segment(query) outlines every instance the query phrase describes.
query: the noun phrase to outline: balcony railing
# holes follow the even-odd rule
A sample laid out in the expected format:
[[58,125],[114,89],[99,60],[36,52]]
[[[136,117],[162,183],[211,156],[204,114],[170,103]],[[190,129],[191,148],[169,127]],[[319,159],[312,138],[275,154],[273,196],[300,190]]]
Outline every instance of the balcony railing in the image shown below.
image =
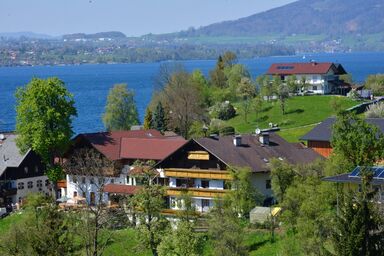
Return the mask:
[[168,188],[167,189],[167,195],[172,196],[178,196],[182,194],[184,192],[188,192],[191,196],[200,197],[207,197],[209,198],[222,197],[231,190],[223,189],[215,189],[199,188],[191,187],[187,188],[175,187],[170,187]]
[[227,171],[223,170],[198,169],[192,169],[172,168],[168,168],[164,170],[165,176],[170,177],[191,178],[207,179],[226,180],[232,180],[232,177]]

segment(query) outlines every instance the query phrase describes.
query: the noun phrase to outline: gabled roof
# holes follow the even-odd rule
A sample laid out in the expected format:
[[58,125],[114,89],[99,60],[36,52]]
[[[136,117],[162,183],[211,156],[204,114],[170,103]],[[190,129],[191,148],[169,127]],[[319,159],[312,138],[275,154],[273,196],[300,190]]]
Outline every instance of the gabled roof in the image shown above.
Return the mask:
[[28,150],[25,154],[21,154],[18,147],[17,148],[16,141],[17,135],[13,134],[5,134],[5,139],[0,142],[0,175],[2,175],[4,171],[5,171],[7,167],[19,167],[22,162],[25,158],[30,152],[30,150]]
[[160,160],[170,154],[180,146],[184,144],[186,141],[179,137],[166,137],[156,130],[133,130],[129,131],[118,131],[80,134],[74,138],[75,143],[84,140],[89,144],[105,156],[110,160],[131,159]]
[[[330,117],[325,120],[316,126],[310,131],[302,137],[301,136],[300,140],[311,141],[323,141],[330,142],[330,141],[332,137],[332,127],[336,120],[336,118],[334,117]],[[384,133],[384,118],[365,118],[367,119],[363,119],[368,123],[375,125]]]
[[201,138],[195,141],[226,164],[232,166],[248,166],[255,172],[264,172],[269,170],[269,161],[273,158],[278,158],[283,159],[293,164],[305,163],[309,163],[319,158],[324,158],[312,150],[299,144],[289,143],[275,133],[270,133],[270,145],[263,145],[260,143],[255,135],[242,135],[242,144],[236,147],[233,143],[233,136],[227,136],[212,138]]
[[327,74],[332,67],[334,69],[335,73],[340,74],[344,74],[346,73],[344,69],[340,64],[336,64],[329,62],[320,63],[314,62],[308,63],[275,63],[271,65],[267,72],[267,75],[289,75],[312,74],[321,74],[319,75]]

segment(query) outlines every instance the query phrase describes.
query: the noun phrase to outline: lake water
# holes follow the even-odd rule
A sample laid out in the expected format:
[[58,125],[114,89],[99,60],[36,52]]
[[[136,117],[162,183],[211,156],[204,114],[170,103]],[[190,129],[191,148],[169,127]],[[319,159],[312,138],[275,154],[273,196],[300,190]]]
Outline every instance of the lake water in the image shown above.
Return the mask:
[[[135,97],[141,121],[146,107],[150,100],[154,85],[154,78],[159,71],[160,63],[144,63],[142,64],[117,64],[109,65],[105,64],[93,65],[67,66],[9,67],[0,68],[0,131],[13,130],[15,125],[15,102],[14,93],[17,87],[25,85],[34,77],[44,78],[56,76],[65,82],[68,89],[74,96],[78,113],[78,117],[73,122],[75,133],[100,131],[104,129],[101,118],[105,105],[108,91],[115,83],[127,83],[129,88],[135,91]],[[269,57],[242,60],[238,61],[245,65],[249,70],[253,78],[266,72],[271,64],[277,62],[306,62],[312,59],[318,62],[334,62],[341,63],[348,73],[352,74],[355,82],[363,82],[368,74],[384,73],[384,52],[382,53],[355,53],[333,54],[306,54],[304,60],[303,55],[297,56]],[[215,66],[216,60],[182,61],[187,70],[199,69],[206,75]]]

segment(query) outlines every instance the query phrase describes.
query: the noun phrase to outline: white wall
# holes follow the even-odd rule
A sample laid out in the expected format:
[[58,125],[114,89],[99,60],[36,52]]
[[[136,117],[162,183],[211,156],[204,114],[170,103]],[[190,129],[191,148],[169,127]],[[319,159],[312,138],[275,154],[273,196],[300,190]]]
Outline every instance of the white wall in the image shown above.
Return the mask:
[[[48,180],[48,176],[38,176],[34,177],[21,179],[17,179],[14,183],[14,184],[17,189],[17,194],[11,198],[13,203],[19,202],[20,198],[22,200],[30,193],[35,193],[40,192],[45,194],[50,193],[49,187],[47,186],[46,185],[46,180]],[[19,185],[20,183],[24,183],[24,187],[23,189],[19,189]],[[32,182],[32,188],[28,188],[28,182]],[[41,187],[38,187],[37,181],[41,181]]]
[[267,189],[266,186],[266,181],[269,180],[270,180],[270,173],[252,173],[251,178],[251,182],[254,187],[265,196],[268,197],[273,196],[272,189]]

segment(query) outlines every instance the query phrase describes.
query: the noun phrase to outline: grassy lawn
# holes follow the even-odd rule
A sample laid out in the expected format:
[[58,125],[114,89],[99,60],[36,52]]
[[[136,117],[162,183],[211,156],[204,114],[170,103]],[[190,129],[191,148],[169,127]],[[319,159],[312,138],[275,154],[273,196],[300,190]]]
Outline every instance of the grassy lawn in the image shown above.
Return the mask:
[[0,219],[0,234],[2,234],[6,232],[10,229],[10,227],[16,223],[20,222],[23,218],[23,215],[21,211],[20,213],[18,213],[12,214],[2,219]]
[[[139,243],[137,236],[137,230],[129,228],[127,229],[113,231],[113,240],[106,248],[103,254],[109,256],[127,255],[148,256],[152,256],[150,250],[137,247]],[[252,229],[245,229],[245,244],[249,249],[250,255],[263,255],[267,256],[277,255],[281,239],[279,235],[276,236],[276,240],[273,244],[270,240],[270,236],[269,231]],[[9,230],[12,225],[22,220],[24,214],[14,214],[0,220],[0,234],[3,234]],[[208,256],[212,255],[214,250],[209,240],[206,240],[204,247],[204,251],[203,255]]]
[[286,113],[284,116],[281,110],[279,101],[263,102],[263,110],[257,114],[253,111],[249,114],[246,123],[242,110],[241,103],[235,104],[238,115],[226,122],[228,126],[233,126],[237,132],[242,133],[253,132],[257,128],[267,128],[269,123],[277,124],[282,130],[278,133],[290,142],[297,142],[300,137],[313,128],[314,125],[335,114],[335,110],[331,107],[331,101],[336,97],[344,110],[360,103],[362,103],[345,97],[339,96],[330,96],[316,95],[314,96],[298,96],[289,98],[286,103]]

